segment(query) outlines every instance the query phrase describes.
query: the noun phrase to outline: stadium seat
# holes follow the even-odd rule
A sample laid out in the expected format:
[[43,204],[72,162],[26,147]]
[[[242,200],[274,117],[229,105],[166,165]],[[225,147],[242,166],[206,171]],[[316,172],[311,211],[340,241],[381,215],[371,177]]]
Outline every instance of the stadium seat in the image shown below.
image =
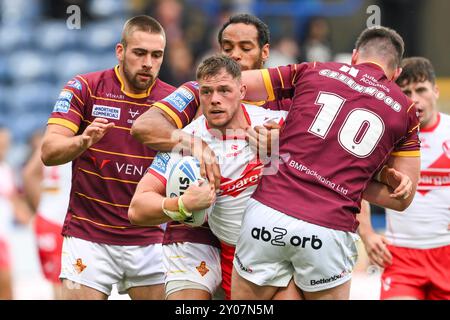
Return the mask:
[[18,49],[22,49],[29,48],[32,43],[32,36],[33,32],[32,28],[29,24],[25,23],[18,25],[14,24],[8,25],[0,25],[0,52],[7,53],[13,52]]
[[9,89],[9,95],[7,95],[6,106],[10,114],[17,113],[21,113],[24,115],[31,115],[37,112],[42,112],[50,113],[59,93],[59,89],[50,83],[44,82],[30,82],[17,85]]
[[102,22],[90,23],[86,28],[85,32],[81,34],[81,41],[80,43],[84,45],[86,50],[97,52],[113,52],[116,44],[120,41],[121,33],[122,28],[124,21],[120,19],[113,19],[105,21]]
[[16,113],[10,114],[10,121],[8,125],[11,129],[13,134],[14,140],[18,143],[26,143],[26,142],[32,133],[41,128],[45,128],[49,115],[49,113],[37,112],[32,113]]
[[66,50],[73,50],[79,43],[79,38],[80,30],[71,30],[67,28],[65,20],[52,20],[42,22],[37,29],[37,32],[33,32],[34,36],[34,42],[37,47],[43,50],[51,52],[60,52]]
[[57,55],[53,63],[53,72],[57,80],[58,85],[62,86],[69,80],[78,74],[90,72],[95,71],[95,63],[90,57],[88,52],[80,51],[68,51]]
[[51,65],[52,61],[51,57],[35,50],[21,50],[23,51],[14,52],[14,54],[9,56],[7,73],[12,80],[17,83],[21,83],[31,81],[51,81],[52,79]]
[[101,17],[122,16],[127,16],[130,8],[128,1],[122,0],[90,0],[88,7],[89,13],[94,17]]

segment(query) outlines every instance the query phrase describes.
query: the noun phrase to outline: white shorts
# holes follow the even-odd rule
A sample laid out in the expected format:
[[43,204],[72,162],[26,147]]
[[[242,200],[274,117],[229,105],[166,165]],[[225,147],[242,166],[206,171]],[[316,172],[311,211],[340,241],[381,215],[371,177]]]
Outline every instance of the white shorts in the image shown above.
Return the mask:
[[111,245],[92,242],[77,238],[71,237],[64,237],[62,251],[60,279],[67,279],[105,293],[110,296],[113,284],[117,284],[118,291],[122,294],[126,293],[128,289],[133,287],[155,285],[164,283],[165,270],[162,259],[162,244],[156,244],[145,246],[127,246]]
[[293,276],[297,286],[305,292],[314,292],[332,288],[349,281],[358,255],[357,251],[356,242],[359,238],[356,234],[332,229],[316,225],[294,218],[262,204],[251,198],[244,215],[239,238],[233,263],[236,270],[240,276],[258,285],[263,286],[267,285],[281,287],[285,287]]
[[[183,242],[163,245],[164,256],[163,257],[164,265],[167,271],[165,280],[166,288],[166,295],[184,289],[195,289],[206,288],[212,296],[220,285],[222,280],[221,275],[220,250],[213,246],[195,243]],[[190,287],[186,281],[192,282]]]

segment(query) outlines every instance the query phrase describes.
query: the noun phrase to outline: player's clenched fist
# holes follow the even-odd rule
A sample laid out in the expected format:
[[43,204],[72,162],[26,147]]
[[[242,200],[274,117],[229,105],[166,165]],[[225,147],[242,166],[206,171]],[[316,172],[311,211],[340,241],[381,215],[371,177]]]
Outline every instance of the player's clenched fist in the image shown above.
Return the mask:
[[85,129],[81,136],[81,143],[83,148],[88,148],[99,141],[113,126],[114,128],[114,123],[110,122],[106,119],[102,118],[95,118],[93,122]]

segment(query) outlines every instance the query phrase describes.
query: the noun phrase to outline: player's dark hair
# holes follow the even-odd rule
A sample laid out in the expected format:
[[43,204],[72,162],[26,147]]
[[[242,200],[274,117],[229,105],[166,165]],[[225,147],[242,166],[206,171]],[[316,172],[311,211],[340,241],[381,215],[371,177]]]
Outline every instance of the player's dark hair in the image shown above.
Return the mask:
[[407,85],[411,83],[416,83],[423,82],[428,80],[433,84],[435,84],[436,77],[434,68],[430,61],[426,58],[422,57],[410,57],[403,59],[402,64],[401,63],[403,70],[399,77],[396,81],[398,85],[402,86]]
[[266,43],[267,45],[270,41],[270,32],[268,26],[262,21],[254,15],[246,14],[238,14],[230,17],[228,21],[222,26],[218,34],[218,39],[219,45],[221,45],[223,38],[222,39],[224,29],[228,27],[230,24],[234,24],[241,23],[248,25],[253,25],[257,29],[258,39],[258,44],[261,49]]
[[404,42],[401,36],[394,30],[386,27],[378,26],[374,27],[368,28],[361,33],[356,42],[355,47],[358,50],[362,52],[366,51],[376,55],[384,57],[388,63],[388,67],[394,69],[400,66],[401,61],[404,53]]
[[154,34],[161,34],[165,37],[165,33],[163,28],[161,24],[155,19],[149,16],[145,15],[140,15],[129,19],[125,23],[122,32],[121,40],[120,41],[124,47],[126,47],[128,38],[132,32],[137,31],[141,31],[148,32]]
[[202,62],[197,69],[196,76],[197,80],[206,78],[217,75],[222,69],[225,69],[227,73],[231,75],[235,79],[239,78],[240,80],[241,74],[241,68],[239,64],[234,60],[222,54],[218,54],[205,59]]

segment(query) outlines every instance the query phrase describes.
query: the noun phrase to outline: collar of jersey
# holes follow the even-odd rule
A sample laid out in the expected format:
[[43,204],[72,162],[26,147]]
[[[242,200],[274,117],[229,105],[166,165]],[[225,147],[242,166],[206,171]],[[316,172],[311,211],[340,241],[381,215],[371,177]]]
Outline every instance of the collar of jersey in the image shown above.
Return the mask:
[[138,99],[145,98],[149,96],[152,89],[156,82],[156,78],[155,80],[149,88],[146,93],[136,94],[130,93],[126,91],[125,90],[125,86],[123,81],[120,75],[119,70],[119,65],[116,65],[114,69],[115,73],[117,78],[120,83],[122,92],[129,97]]
[[[245,140],[246,138],[245,136],[233,135],[224,135],[218,136],[216,133],[217,131],[211,129],[208,124],[206,117],[204,118],[206,127],[210,134],[216,138],[223,140]],[[244,115],[248,124],[251,126],[251,120],[245,107],[245,105],[241,104],[241,108],[243,109]]]
[[427,128],[420,128],[420,131],[421,133],[426,132],[432,132],[436,129],[440,122],[440,113],[438,113],[437,116],[437,120],[431,127]]
[[380,71],[380,79],[384,77],[387,78],[387,77],[382,66],[378,63],[373,61],[367,61],[360,64],[363,65],[368,65]]

